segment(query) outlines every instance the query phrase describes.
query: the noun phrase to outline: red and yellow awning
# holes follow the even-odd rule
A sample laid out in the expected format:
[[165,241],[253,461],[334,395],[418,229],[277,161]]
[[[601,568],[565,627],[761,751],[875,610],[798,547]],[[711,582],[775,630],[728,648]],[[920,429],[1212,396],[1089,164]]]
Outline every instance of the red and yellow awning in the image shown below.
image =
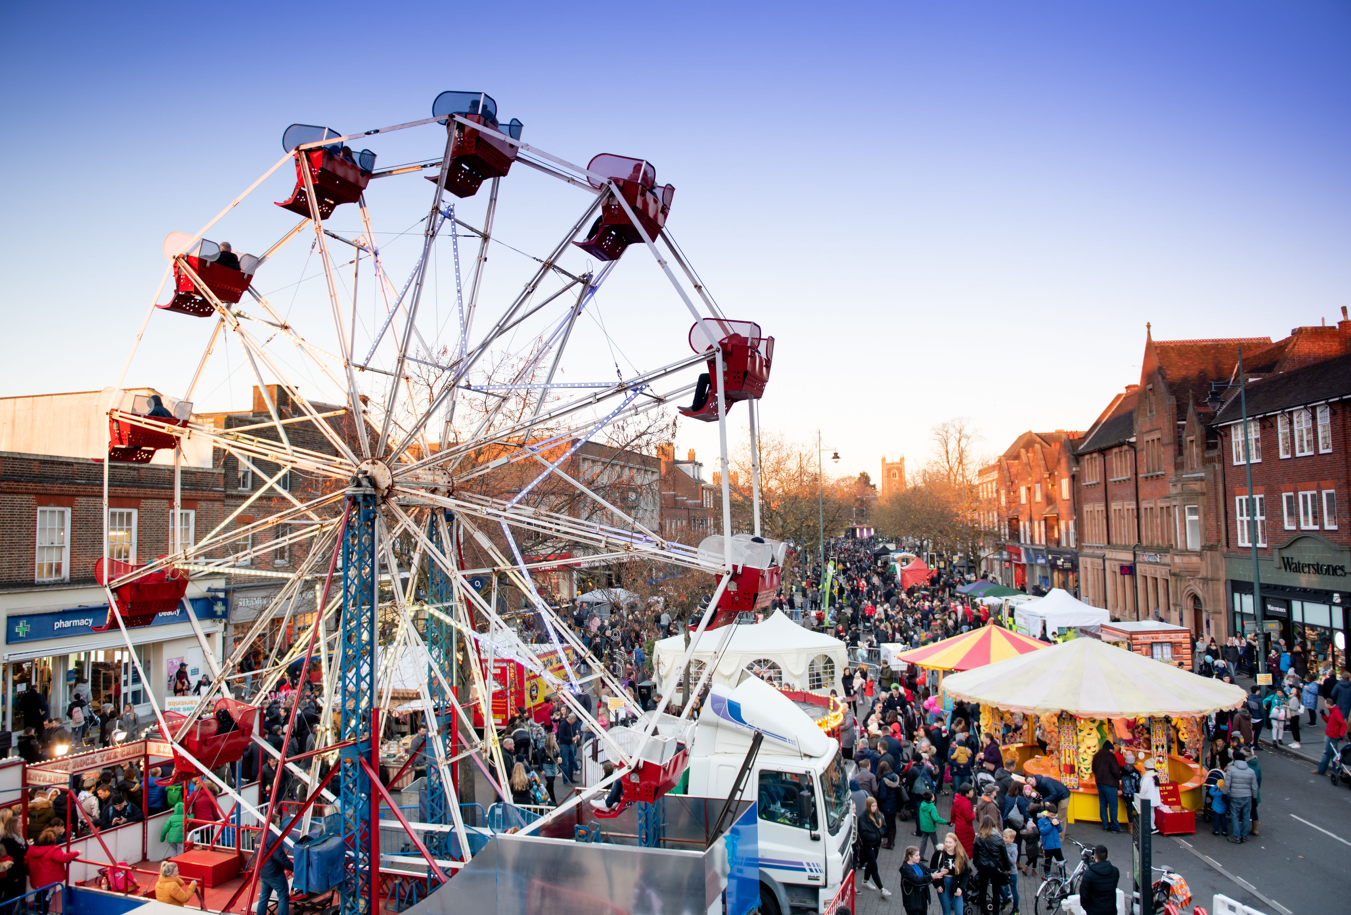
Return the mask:
[[989,625],[957,636],[897,654],[896,659],[926,668],[947,671],[966,671],[1048,647],[1045,643],[1013,632],[998,626]]

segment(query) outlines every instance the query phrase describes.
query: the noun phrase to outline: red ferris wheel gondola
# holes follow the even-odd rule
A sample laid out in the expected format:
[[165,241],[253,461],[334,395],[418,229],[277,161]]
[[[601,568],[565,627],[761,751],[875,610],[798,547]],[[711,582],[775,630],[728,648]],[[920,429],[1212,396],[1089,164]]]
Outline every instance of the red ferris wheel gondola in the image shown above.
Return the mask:
[[175,293],[170,302],[156,306],[164,310],[199,317],[214,315],[215,308],[197,282],[224,304],[237,304],[248,289],[261,259],[252,255],[237,255],[226,246],[202,238],[185,247],[192,237],[176,232],[166,237],[163,253],[172,260]]
[[772,365],[775,338],[764,336],[758,324],[748,321],[705,318],[692,325],[688,340],[694,352],[708,351],[712,356],[713,348],[709,343],[709,336],[718,341],[723,357],[723,378],[717,379],[716,358],[709,358],[708,365],[709,371],[700,375],[693,404],[679,410],[686,417],[706,422],[716,422],[718,418],[718,396],[725,396],[728,409],[736,401],[757,400],[763,396]]
[[[650,240],[655,239],[660,233],[668,217],[674,192],[673,185],[657,186],[654,166],[643,160],[609,154],[601,154],[593,158],[588,165],[588,171],[612,179]],[[610,261],[619,259],[630,244],[643,241],[642,236],[612,190],[603,204],[601,214],[591,228],[587,239],[575,244],[599,260]],[[605,183],[591,176],[588,181],[598,189],[605,188]]]
[[309,169],[310,181],[314,188],[320,219],[327,219],[337,206],[358,201],[370,181],[377,155],[366,148],[358,152],[340,143],[299,151],[299,146],[342,136],[332,128],[293,123],[283,134],[283,148],[296,154],[297,184],[291,197],[276,205],[307,218],[311,216],[304,170]]
[[[484,180],[506,176],[519,151],[516,145],[451,118],[457,116],[515,139],[521,137],[522,123],[516,118],[504,125],[498,122],[496,104],[492,97],[480,92],[446,91],[437,96],[433,104],[433,117],[444,117],[447,128],[453,135],[452,153],[445,188],[457,197],[466,198],[474,196]],[[437,177],[428,177],[433,182]]]

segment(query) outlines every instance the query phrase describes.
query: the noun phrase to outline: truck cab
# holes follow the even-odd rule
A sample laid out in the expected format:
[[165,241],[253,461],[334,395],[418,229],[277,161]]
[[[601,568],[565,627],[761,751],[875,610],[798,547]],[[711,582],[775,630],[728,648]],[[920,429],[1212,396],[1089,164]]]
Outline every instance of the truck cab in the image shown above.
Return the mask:
[[783,693],[759,679],[749,678],[732,690],[715,684],[695,729],[689,760],[687,794],[721,798],[730,794],[756,731],[764,735],[742,797],[757,800],[759,872],[763,915],[787,915],[824,911],[854,867],[853,850],[855,815],[844,761],[837,741]]

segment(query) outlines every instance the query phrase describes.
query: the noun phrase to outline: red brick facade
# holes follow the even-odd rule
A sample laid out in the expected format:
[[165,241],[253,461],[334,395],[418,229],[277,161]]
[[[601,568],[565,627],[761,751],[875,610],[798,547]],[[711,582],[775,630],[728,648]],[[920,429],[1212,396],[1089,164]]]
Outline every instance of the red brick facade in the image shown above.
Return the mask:
[[[94,584],[94,564],[102,555],[103,532],[102,509],[103,464],[89,459],[9,453],[0,453],[0,587],[32,589],[35,585]],[[173,504],[173,468],[162,465],[110,464],[109,500],[112,508],[136,510],[135,560],[142,563],[171,551],[169,520]],[[45,507],[67,509],[68,566],[58,580],[36,583],[37,509]],[[181,509],[195,512],[195,529],[199,537],[219,523],[223,515],[222,474],[216,469],[183,468]]]

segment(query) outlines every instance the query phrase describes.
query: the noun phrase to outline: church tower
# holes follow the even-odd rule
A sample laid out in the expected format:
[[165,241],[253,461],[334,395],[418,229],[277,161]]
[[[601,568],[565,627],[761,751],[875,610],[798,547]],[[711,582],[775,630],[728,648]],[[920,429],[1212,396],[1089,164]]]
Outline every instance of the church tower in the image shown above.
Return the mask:
[[878,481],[879,500],[885,502],[891,495],[902,492],[906,489],[905,457],[901,456],[894,462],[888,462],[884,455],[881,460],[881,475]]

